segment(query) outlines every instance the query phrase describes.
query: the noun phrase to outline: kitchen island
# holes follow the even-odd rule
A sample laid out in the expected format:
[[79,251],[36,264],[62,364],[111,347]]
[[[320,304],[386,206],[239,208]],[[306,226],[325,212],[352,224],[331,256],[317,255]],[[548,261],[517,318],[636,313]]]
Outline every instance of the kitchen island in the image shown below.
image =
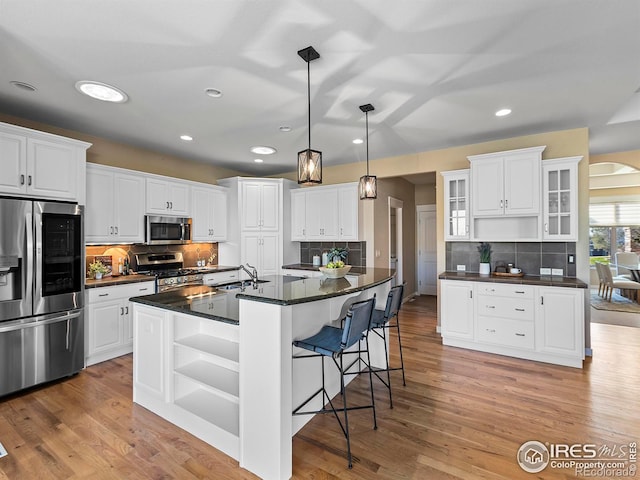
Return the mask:
[[[377,308],[383,308],[395,271],[386,269],[366,269],[361,275],[348,279],[304,278],[276,275],[262,278],[260,283],[229,289],[208,286],[186,287],[168,292],[131,299],[134,304],[134,401],[193,434],[239,461],[240,466],[265,479],[289,479],[292,474],[292,437],[311,417],[292,417],[292,409],[317,388],[320,382],[320,360],[316,358],[292,361],[293,340],[313,335],[324,325],[341,318],[351,302],[376,296]],[[332,396],[339,392],[339,377],[333,368],[327,368],[327,386]],[[384,345],[372,343],[373,365],[384,366]]]

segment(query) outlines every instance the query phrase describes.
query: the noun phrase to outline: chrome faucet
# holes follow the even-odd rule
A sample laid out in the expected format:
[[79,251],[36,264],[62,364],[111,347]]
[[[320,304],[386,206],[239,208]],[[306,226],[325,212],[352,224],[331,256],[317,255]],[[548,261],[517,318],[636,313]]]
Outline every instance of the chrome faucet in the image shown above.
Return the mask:
[[[239,269],[240,268],[242,268],[250,277],[254,287],[257,285],[258,277],[258,275],[256,267],[252,266],[248,263],[246,263],[246,268],[244,265],[240,265]],[[248,268],[252,269],[251,272]]]

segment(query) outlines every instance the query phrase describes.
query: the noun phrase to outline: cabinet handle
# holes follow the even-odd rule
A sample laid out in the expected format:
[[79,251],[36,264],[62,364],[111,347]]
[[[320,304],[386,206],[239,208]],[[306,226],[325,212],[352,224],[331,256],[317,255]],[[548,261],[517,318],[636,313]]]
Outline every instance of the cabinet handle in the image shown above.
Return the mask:
[[115,226],[115,235],[118,235],[118,228],[119,227]]
[[505,208],[508,209],[508,200],[509,199],[505,200]]
[[139,291],[146,291],[149,289],[146,287],[144,288],[140,288]]
[[120,307],[121,312],[120,315],[122,316],[124,313],[124,308],[122,307]]
[[306,229],[303,228],[302,231],[302,235],[305,236],[306,234]]
[[169,207],[169,203],[167,200],[166,205],[166,209],[167,209],[171,208]]
[[523,294],[526,292],[524,291],[516,291],[514,293],[519,294]]
[[170,208],[172,211],[173,207],[173,203],[172,202],[168,202],[170,203]]
[[114,233],[114,227],[112,226],[110,226],[110,235],[113,235]]
[[488,329],[487,327],[486,331],[490,333],[496,333],[496,330],[494,329]]
[[20,177],[20,184],[23,185],[24,185],[25,181],[25,177],[24,174],[21,174]]
[[540,297],[541,303],[541,305],[544,305],[544,300],[542,296]]
[[31,186],[32,184],[32,177],[30,174],[28,177],[28,185]]
[[502,210],[503,206],[503,200],[500,200],[500,207]]
[[544,230],[546,232],[548,232],[548,223],[545,223]]
[[515,333],[516,336],[524,337],[527,336],[523,333]]
[[493,305],[486,305],[486,308],[490,309],[494,309],[497,308]]
[[128,316],[129,312],[129,308],[127,305],[125,308],[125,314],[127,314]]
[[100,294],[97,296],[101,297],[105,297],[109,296],[109,293],[103,293],[105,294]]
[[342,237],[343,233],[343,228],[340,228],[340,234]]
[[473,291],[468,292],[470,293],[470,298],[473,298]]
[[515,308],[516,311],[523,312],[525,311],[525,309],[519,308]]

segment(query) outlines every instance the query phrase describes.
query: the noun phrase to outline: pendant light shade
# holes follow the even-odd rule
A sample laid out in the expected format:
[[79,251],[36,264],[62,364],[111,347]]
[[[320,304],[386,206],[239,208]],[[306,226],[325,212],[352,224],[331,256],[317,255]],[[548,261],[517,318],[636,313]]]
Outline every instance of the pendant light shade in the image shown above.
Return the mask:
[[359,197],[361,200],[370,199],[377,199],[377,177],[375,176],[369,175],[369,138],[368,115],[369,112],[374,110],[373,105],[369,104],[359,106],[361,111],[365,113],[366,123],[366,157],[367,173],[359,179]]
[[320,57],[319,53],[311,46],[297,52],[300,57],[307,62],[308,74],[308,148],[298,152],[298,184],[322,184],[322,152],[311,149],[311,125],[310,102],[310,62]]

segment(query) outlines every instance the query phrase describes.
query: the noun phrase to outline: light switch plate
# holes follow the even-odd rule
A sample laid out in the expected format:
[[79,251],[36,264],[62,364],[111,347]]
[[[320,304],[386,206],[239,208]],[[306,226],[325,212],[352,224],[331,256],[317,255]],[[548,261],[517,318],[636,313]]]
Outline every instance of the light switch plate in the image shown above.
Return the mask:
[[457,265],[457,271],[466,271],[466,265]]
[[563,276],[563,269],[552,269],[552,272],[551,272],[553,276]]
[[551,269],[549,268],[540,268],[540,275],[551,275]]

